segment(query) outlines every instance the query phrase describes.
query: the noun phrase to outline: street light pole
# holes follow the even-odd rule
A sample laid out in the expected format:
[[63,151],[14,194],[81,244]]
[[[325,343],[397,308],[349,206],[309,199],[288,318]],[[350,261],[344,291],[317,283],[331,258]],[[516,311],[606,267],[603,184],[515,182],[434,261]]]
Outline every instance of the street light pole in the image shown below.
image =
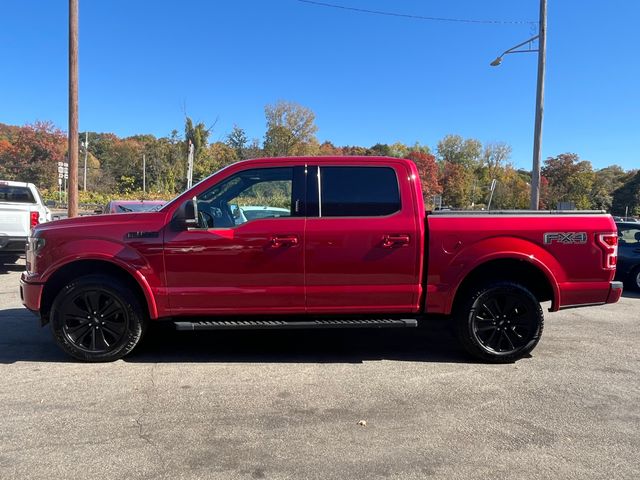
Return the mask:
[[546,63],[546,18],[547,0],[540,0],[540,8],[538,62],[536,106],[534,134],[533,161],[531,188],[531,209],[538,210],[540,198],[540,176],[542,133],[544,106],[544,82]]
[[[501,64],[504,56],[513,53],[523,53],[538,52],[538,65],[535,119],[534,134],[533,157],[531,177],[531,191],[530,208],[538,211],[540,198],[540,175],[542,132],[544,105],[544,83],[546,60],[547,0],[540,0],[539,34],[507,50],[489,64],[492,66],[497,66]],[[538,49],[531,49],[531,43],[538,39]],[[529,43],[529,48],[520,51],[519,48]]]

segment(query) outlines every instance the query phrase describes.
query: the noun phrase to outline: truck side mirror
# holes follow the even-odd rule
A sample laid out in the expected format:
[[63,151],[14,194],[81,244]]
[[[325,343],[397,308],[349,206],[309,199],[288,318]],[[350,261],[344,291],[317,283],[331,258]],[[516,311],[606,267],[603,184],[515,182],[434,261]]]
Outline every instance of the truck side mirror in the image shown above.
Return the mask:
[[197,198],[193,196],[193,198],[183,203],[177,210],[173,220],[176,225],[181,228],[194,228],[199,226],[197,202]]

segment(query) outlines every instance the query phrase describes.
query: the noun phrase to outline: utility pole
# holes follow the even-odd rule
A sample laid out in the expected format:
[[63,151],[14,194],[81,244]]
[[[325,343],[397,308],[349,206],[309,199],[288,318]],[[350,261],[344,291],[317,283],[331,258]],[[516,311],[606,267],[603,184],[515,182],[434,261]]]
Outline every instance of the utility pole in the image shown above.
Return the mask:
[[88,132],[85,132],[84,151],[84,159],[83,186],[83,190],[86,191],[87,189],[87,167],[88,147],[89,143],[88,142]]
[[542,131],[544,107],[544,82],[546,63],[546,56],[547,0],[540,0],[539,34],[537,86],[535,120],[534,136],[533,159],[531,190],[531,201],[530,208],[538,211],[540,198],[540,176]]
[[69,128],[68,135],[69,169],[68,210],[68,217],[74,217],[78,215],[78,122],[78,0],[69,0]]
[[146,193],[146,158],[144,153],[143,156],[143,193]]

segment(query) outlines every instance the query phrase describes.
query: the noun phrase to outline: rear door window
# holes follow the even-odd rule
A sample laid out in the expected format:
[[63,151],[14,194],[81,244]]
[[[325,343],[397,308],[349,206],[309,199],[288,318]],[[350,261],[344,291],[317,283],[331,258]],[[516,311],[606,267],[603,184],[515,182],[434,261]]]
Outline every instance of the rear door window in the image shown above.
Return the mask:
[[320,192],[320,208],[319,215],[323,217],[341,217],[346,216],[355,217],[387,216],[399,211],[401,207],[400,195],[397,177],[394,169],[387,167],[329,166],[320,168],[319,188]]
[[4,202],[23,203],[29,203],[31,204],[36,203],[33,195],[31,191],[28,187],[14,186],[4,185],[0,185],[0,201]]

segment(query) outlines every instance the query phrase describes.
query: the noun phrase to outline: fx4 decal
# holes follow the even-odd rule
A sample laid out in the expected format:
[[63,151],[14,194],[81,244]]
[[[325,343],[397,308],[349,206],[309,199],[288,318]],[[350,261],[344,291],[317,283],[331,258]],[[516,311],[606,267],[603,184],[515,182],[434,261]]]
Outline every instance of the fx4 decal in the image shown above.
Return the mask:
[[569,244],[583,244],[587,243],[587,232],[550,232],[544,234],[544,244],[551,244],[556,243],[568,245]]

